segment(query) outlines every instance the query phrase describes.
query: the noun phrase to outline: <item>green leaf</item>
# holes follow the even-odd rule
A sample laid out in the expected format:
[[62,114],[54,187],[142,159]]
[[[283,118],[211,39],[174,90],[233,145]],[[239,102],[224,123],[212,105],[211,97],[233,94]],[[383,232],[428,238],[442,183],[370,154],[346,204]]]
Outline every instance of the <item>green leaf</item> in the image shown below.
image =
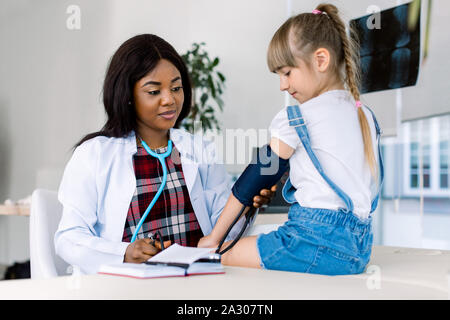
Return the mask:
[[208,80],[209,88],[214,99],[215,97],[216,99],[216,92],[213,80],[212,79],[211,75],[208,75]]
[[220,110],[223,111],[223,104],[224,106],[223,100],[219,97],[218,97],[214,100],[217,102],[217,106],[218,105]]
[[201,95],[200,102],[201,100],[201,105],[204,106],[209,97],[208,96],[206,93],[204,93]]
[[220,58],[216,57],[213,62],[211,66],[211,68],[212,68],[216,67],[219,63],[219,59]]
[[218,77],[219,77],[222,82],[225,82],[226,78],[225,77],[221,72],[217,72]]

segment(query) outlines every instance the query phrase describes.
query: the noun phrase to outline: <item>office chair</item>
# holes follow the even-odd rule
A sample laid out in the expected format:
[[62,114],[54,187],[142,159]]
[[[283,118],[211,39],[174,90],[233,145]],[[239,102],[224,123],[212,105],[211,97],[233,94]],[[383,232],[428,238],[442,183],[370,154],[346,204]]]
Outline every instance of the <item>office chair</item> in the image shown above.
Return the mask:
[[55,254],[54,241],[54,235],[56,231],[62,215],[63,208],[58,200],[56,191],[37,189],[32,193],[30,216],[30,257],[31,279],[44,279],[54,277],[61,275],[67,275],[69,265],[63,260]]

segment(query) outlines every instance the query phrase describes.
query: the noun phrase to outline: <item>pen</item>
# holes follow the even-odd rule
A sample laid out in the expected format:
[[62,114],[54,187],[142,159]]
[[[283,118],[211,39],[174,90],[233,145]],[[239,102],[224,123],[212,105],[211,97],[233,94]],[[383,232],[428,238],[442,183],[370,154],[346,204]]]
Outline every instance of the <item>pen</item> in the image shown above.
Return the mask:
[[156,236],[159,236],[161,249],[162,250],[166,249],[164,247],[163,237],[158,229],[155,233],[155,234],[151,232],[148,235],[148,237],[152,240],[151,245],[154,246],[155,246],[156,238]]

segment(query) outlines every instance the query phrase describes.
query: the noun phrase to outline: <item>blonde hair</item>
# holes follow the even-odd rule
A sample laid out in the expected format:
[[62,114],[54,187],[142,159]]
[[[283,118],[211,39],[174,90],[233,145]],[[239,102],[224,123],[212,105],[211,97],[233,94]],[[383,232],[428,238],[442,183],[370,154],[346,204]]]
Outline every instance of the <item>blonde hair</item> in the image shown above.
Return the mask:
[[[360,93],[359,88],[360,84],[359,47],[354,30],[349,29],[353,37],[347,36],[346,27],[339,15],[338,9],[333,4],[321,4],[315,9],[322,13],[303,13],[289,18],[275,33],[269,45],[267,57],[268,66],[271,72],[275,72],[284,66],[297,67],[295,56],[308,63],[312,54],[319,48],[326,48],[330,53],[331,58],[330,71],[338,77],[346,86],[356,101],[360,101]],[[362,108],[358,108],[358,116],[364,144],[364,153],[373,177],[376,177],[376,163],[369,124]]]

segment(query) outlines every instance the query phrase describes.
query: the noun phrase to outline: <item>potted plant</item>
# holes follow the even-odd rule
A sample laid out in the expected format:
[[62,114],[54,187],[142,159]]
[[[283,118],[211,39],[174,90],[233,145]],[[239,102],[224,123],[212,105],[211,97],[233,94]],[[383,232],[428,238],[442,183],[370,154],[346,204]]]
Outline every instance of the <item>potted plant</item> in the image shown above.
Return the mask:
[[204,49],[205,43],[200,43],[193,43],[191,49],[181,56],[186,64],[191,78],[193,95],[192,96],[192,106],[190,115],[181,123],[182,127],[191,132],[198,130],[198,125],[193,125],[197,122],[200,122],[203,129],[208,129],[212,130],[216,129],[220,131],[220,126],[216,116],[216,110],[223,111],[223,104],[222,95],[226,79],[224,75],[216,69],[220,61],[218,57],[211,59],[207,51]]

